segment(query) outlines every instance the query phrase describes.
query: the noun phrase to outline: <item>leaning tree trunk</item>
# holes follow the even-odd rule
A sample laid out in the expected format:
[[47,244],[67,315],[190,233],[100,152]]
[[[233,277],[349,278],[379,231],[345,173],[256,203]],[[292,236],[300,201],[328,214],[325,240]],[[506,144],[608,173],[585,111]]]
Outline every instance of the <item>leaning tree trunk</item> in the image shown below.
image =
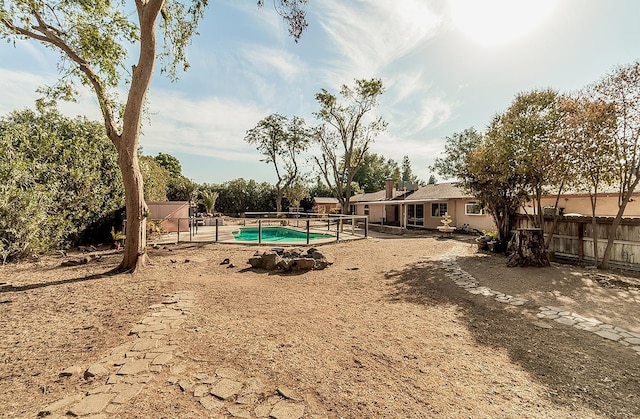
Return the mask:
[[125,190],[126,212],[126,225],[125,234],[126,238],[123,259],[116,270],[122,272],[133,272],[143,267],[147,263],[146,246],[146,227],[148,212],[148,208],[144,199],[143,181],[138,162],[137,152],[130,153],[128,150],[120,151],[118,160],[122,175]]
[[126,212],[126,239],[123,259],[116,271],[125,272],[134,272],[145,265],[148,257],[145,251],[146,245],[146,225],[148,213],[148,208],[144,199],[143,181],[138,162],[138,145],[144,101],[149,88],[154,70],[156,54],[156,21],[164,2],[160,0],[150,0],[146,1],[136,0],[136,6],[140,23],[140,51],[137,65],[133,65],[130,87],[124,112],[122,134],[118,136],[112,132],[109,136],[115,145],[118,153],[118,163],[122,174],[125,192]]
[[518,229],[515,236],[510,255],[507,262],[507,266],[523,266],[521,267],[531,266],[538,267],[549,266],[550,264],[545,248],[543,231],[540,229]]

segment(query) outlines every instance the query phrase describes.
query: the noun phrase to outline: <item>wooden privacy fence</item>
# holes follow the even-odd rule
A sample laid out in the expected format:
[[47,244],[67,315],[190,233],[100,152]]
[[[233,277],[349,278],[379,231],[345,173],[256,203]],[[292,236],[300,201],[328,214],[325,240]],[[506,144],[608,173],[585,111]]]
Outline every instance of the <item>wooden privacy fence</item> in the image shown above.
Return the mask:
[[[593,251],[593,239],[598,240],[598,260],[601,261],[605,250],[611,226],[614,218],[610,217],[596,217],[595,235],[592,223],[592,217],[582,216],[570,216],[568,217],[559,217],[557,221],[557,227],[549,248],[555,257],[564,258],[593,263],[594,258]],[[640,218],[623,218],[621,224],[617,229],[610,257],[610,266],[617,267],[628,269],[640,270]],[[535,228],[533,221],[525,215],[517,217],[514,223],[514,228]],[[554,217],[545,217],[544,226],[545,238],[551,231]]]

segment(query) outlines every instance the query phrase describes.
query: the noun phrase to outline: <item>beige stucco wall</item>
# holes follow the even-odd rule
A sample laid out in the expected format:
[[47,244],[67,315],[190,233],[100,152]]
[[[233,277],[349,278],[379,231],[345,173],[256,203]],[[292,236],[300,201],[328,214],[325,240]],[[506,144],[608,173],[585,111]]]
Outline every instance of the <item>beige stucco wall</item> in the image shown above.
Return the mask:
[[[424,206],[424,228],[431,229],[437,229],[437,227],[442,225],[440,216],[435,217],[431,216],[431,203],[448,203],[448,212],[452,219],[451,225],[455,227],[460,227],[464,224],[468,224],[471,229],[494,231],[496,228],[492,218],[488,214],[480,215],[465,215],[465,204],[475,201],[468,199],[451,199],[453,200],[431,201],[422,203]],[[369,222],[380,223],[384,215],[385,204],[369,204]],[[395,204],[400,206],[399,213],[399,220],[402,226],[405,224],[404,218],[407,204]],[[356,215],[364,215],[364,204],[356,204]],[[420,204],[419,201],[413,204]],[[392,205],[386,205],[388,208]]]
[[[465,224],[468,224],[470,228],[482,231],[484,230],[489,231],[497,231],[497,228],[491,216],[487,214],[479,215],[465,215],[465,204],[476,202],[477,201],[470,199],[458,199],[453,201],[455,204],[455,219],[454,217],[455,226],[461,227]],[[452,207],[451,203],[449,207]]]
[[[564,208],[564,213],[575,213],[585,215],[591,215],[591,204],[588,196],[568,196],[566,197],[561,197],[558,203],[558,207]],[[601,196],[597,198],[596,216],[616,216],[618,209],[618,196]],[[635,196],[627,205],[624,216],[629,217],[640,217],[640,196]],[[542,206],[555,206],[555,197],[546,197],[541,200]],[[532,207],[528,207],[526,212],[533,213]]]
[[189,201],[165,201],[157,202],[147,202],[151,220],[163,220],[162,225],[166,232],[174,232],[178,230],[178,219],[180,219],[180,231],[187,231],[189,227],[189,223],[188,219],[189,215]]
[[[369,221],[375,223],[381,223],[384,216],[384,210],[385,206],[381,204],[380,205],[376,204],[369,204]],[[365,204],[356,204],[356,215],[364,215]]]

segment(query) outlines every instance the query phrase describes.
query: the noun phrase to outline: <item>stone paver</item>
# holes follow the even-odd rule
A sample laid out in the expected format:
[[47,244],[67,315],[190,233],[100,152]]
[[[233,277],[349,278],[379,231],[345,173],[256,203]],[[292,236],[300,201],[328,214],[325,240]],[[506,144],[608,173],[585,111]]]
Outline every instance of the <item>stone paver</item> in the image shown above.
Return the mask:
[[147,360],[132,359],[121,366],[116,375],[134,375],[148,370],[149,364]]
[[242,383],[238,381],[232,380],[227,378],[223,378],[212,386],[210,390],[211,394],[223,400],[227,400],[238,394],[242,388]]
[[612,325],[604,323],[596,319],[582,316],[576,313],[571,313],[561,308],[548,306],[546,307],[540,307],[537,317],[543,319],[547,319],[575,327],[579,329],[593,333],[605,339],[620,343],[621,345],[628,346],[639,344],[640,340],[635,337],[636,333],[628,331],[622,328]]
[[178,292],[171,295],[162,297],[168,298],[162,304],[150,306],[150,310],[155,310],[131,328],[130,335],[135,336],[134,340],[112,349],[109,355],[85,369],[78,366],[71,367],[63,372],[65,376],[80,374],[84,370],[84,378],[93,380],[97,385],[83,394],[73,395],[50,404],[41,411],[40,416],[61,417],[76,416],[88,418],[110,418],[119,413],[122,405],[138,395],[146,383],[153,379],[154,373],[162,371],[162,366],[171,361],[173,354],[178,348],[175,339],[170,337],[182,324],[188,308],[193,306],[193,292]]
[[[562,308],[553,306],[539,307],[538,319],[553,320],[558,323],[569,326],[595,334],[605,339],[610,340],[631,348],[640,356],[640,334],[626,330],[620,327],[604,323],[594,318],[585,317]],[[447,275],[454,283],[472,294],[492,297],[497,301],[516,306],[526,305],[527,300],[504,294],[479,285],[478,281],[457,265],[455,254],[446,254],[440,259]]]
[[442,264],[445,269],[447,277],[452,280],[455,284],[464,289],[468,292],[475,295],[481,295],[489,297],[493,297],[496,301],[514,306],[523,306],[528,302],[526,299],[520,298],[495,291],[487,287],[481,287],[476,279],[471,275],[458,266],[455,260],[455,256],[451,255],[445,255],[442,260]]
[[304,405],[300,404],[295,404],[290,402],[284,401],[279,401],[273,408],[270,413],[270,417],[277,419],[297,419],[301,418],[304,414]]
[[83,416],[93,414],[97,414],[101,412],[116,395],[109,393],[100,393],[87,396],[83,399],[76,405],[69,409],[68,414],[72,416]]
[[168,352],[164,353],[162,353],[156,356],[153,360],[151,364],[154,365],[163,365],[170,361],[172,358],[172,354]]

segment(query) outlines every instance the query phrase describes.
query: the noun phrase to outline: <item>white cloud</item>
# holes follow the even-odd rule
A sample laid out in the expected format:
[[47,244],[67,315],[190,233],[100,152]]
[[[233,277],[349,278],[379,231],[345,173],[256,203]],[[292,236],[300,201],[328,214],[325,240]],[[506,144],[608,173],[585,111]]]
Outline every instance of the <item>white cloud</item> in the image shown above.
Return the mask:
[[238,49],[240,49],[244,58],[251,66],[254,72],[263,74],[263,77],[268,76],[269,70],[276,73],[279,77],[288,82],[294,81],[299,74],[306,71],[306,65],[295,55],[283,50],[255,45],[252,46],[246,45]]
[[234,100],[213,97],[196,100],[190,99],[180,94],[157,89],[150,94],[151,112],[151,125],[144,128],[144,135],[141,139],[142,146],[161,149],[166,153],[179,152],[207,156],[236,161],[255,160],[255,150],[243,141],[247,131],[268,113],[256,105],[244,104]]
[[387,65],[411,52],[429,38],[435,36],[442,19],[422,0],[399,0],[392,2],[385,2],[370,0],[361,0],[357,2],[345,2],[337,0],[327,0],[321,3],[322,8],[318,15],[321,26],[330,37],[340,56],[333,71],[328,76],[330,81],[337,76],[342,84],[346,80],[379,75]]
[[32,108],[35,100],[37,96],[35,92],[38,86],[44,84],[45,80],[42,76],[30,73],[14,71],[0,68],[0,90],[2,93],[2,100],[0,100],[0,114],[4,115],[14,110],[28,108]]
[[[0,90],[2,93],[2,99],[0,102],[0,115],[6,114],[12,111],[27,108],[33,109],[35,105],[35,100],[41,96],[35,91],[40,87],[54,83],[58,75],[44,75],[21,71],[16,71],[0,68]],[[84,86],[80,86],[77,102],[58,102],[58,108],[62,113],[71,117],[78,115],[82,115],[92,119],[103,120],[93,92]]]

